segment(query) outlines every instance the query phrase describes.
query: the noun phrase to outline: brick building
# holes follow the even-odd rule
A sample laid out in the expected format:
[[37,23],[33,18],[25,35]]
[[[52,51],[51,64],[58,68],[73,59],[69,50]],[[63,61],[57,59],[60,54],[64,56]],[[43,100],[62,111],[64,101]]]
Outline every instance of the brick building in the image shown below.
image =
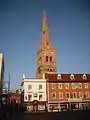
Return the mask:
[[[80,109],[85,109],[89,106],[90,102],[90,74],[66,74],[62,73],[58,74],[57,71],[56,53],[56,49],[55,48],[52,44],[50,40],[50,35],[49,31],[48,26],[46,15],[46,13],[44,10],[43,17],[41,34],[41,38],[40,45],[37,51],[36,62],[37,62],[36,67],[36,75],[35,82],[31,79],[28,79],[28,83],[27,86],[30,85],[35,88],[39,86],[38,83],[39,79],[43,80],[42,79],[43,74],[45,74],[46,83],[46,96],[43,96],[47,98],[47,100],[45,101],[48,111],[52,110],[52,109],[61,111],[62,110]],[[30,100],[32,101],[37,100],[39,104],[40,100],[39,102],[39,98],[38,100],[39,94],[37,94],[37,98],[36,96],[35,99]],[[38,93],[38,89],[33,89],[32,94],[32,99],[33,97],[34,99],[33,94],[35,91]],[[23,91],[29,91],[26,89],[29,87],[24,87]],[[31,93],[29,93],[31,92],[27,93],[27,95],[28,97]],[[23,96],[25,96],[25,93],[23,92]],[[34,83],[32,86],[33,81]],[[41,81],[40,84],[42,84]],[[23,89],[23,86],[22,87]],[[45,92],[45,89],[44,90]],[[27,100],[28,102],[28,99]],[[34,109],[34,106],[33,107]],[[30,109],[31,111],[31,108]]]
[[54,109],[59,110],[59,111],[63,109],[71,109],[72,105],[74,109],[78,109],[76,108],[82,109],[82,107],[89,107],[84,105],[86,105],[86,103],[90,103],[90,74],[46,74],[47,84],[47,99],[48,107],[48,111],[53,108]]
[[19,106],[20,104],[20,95],[21,97],[19,90],[16,90],[16,92],[13,92],[9,93],[10,103],[12,102],[16,104],[16,102]]

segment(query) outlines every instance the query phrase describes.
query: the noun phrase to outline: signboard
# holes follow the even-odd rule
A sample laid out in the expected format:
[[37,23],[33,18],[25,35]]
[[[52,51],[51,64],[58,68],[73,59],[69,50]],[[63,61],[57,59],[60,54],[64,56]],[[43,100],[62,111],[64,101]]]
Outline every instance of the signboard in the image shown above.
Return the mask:
[[71,98],[73,99],[68,99],[69,102],[77,102],[82,101],[82,98]]

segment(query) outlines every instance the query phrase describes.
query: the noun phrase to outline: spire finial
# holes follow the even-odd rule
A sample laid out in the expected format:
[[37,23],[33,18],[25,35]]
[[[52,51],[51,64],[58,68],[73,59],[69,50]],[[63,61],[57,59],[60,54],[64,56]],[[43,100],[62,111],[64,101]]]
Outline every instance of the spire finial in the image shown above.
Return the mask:
[[43,18],[46,18],[46,10],[44,10],[43,14]]

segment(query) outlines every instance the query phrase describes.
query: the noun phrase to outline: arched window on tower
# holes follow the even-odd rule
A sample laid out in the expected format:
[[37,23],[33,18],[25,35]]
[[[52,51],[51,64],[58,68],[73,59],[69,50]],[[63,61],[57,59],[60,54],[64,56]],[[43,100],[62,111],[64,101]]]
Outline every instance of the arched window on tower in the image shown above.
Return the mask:
[[42,58],[40,56],[38,60],[41,61],[42,61]]
[[48,41],[47,44],[48,45],[49,45]]
[[48,56],[46,56],[46,62],[48,62]]
[[53,69],[53,72],[56,72],[56,69]]
[[52,57],[50,57],[50,62],[52,62]]
[[43,31],[43,34],[45,34],[45,31]]
[[46,70],[49,71],[49,69]]
[[41,70],[39,66],[38,71],[38,73],[41,73]]

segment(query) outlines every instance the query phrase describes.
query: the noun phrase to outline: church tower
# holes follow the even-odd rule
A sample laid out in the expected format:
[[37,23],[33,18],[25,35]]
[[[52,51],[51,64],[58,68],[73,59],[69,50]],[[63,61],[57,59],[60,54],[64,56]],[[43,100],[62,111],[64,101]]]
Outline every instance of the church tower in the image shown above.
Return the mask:
[[43,15],[42,28],[41,33],[41,37],[40,46],[37,52],[37,67],[36,74],[36,78],[42,78],[42,74],[45,73],[53,73],[57,72],[56,61],[56,51],[53,45],[51,44],[50,39],[50,35],[49,31],[48,26],[46,15],[46,12],[44,11]]

